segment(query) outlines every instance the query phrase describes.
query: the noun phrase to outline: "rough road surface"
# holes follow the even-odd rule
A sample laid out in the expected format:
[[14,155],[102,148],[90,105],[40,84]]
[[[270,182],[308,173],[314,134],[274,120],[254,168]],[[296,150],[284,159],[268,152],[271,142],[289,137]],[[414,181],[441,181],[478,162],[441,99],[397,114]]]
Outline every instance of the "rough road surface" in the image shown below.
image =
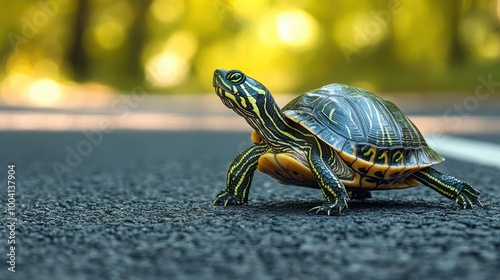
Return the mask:
[[305,279],[496,279],[500,273],[500,183],[498,179],[499,170],[451,160],[441,164],[437,168],[467,181],[481,191],[481,199],[485,207],[471,210],[458,209],[453,203],[426,187],[373,193],[373,198],[363,202],[351,201],[348,209],[339,216],[319,216],[306,211],[322,202],[323,198],[318,190],[280,185],[267,176],[258,173],[254,180],[249,205],[237,207],[215,207],[210,204],[215,195],[224,188],[225,174],[228,166],[236,154],[250,144],[248,133],[196,132],[118,132],[94,136],[94,144],[82,132],[0,132],[0,191],[4,210],[7,202],[7,164],[16,164],[15,216],[17,220],[15,231],[15,273],[8,272],[9,234],[6,219],[2,219],[0,233],[1,279]]

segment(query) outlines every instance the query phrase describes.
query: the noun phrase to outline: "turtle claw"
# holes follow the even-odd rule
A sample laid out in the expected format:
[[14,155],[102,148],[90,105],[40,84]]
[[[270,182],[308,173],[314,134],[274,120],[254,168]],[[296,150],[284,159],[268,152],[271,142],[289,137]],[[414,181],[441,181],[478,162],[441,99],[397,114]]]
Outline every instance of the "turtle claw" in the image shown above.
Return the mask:
[[338,200],[331,202],[326,202],[321,205],[314,207],[309,210],[309,212],[314,212],[317,214],[321,214],[331,216],[329,215],[335,214],[340,215],[342,210],[345,208],[348,209],[347,200],[349,200],[345,198],[341,198],[339,204],[339,200]]
[[456,198],[454,203],[460,206],[464,208],[462,209],[472,209],[474,205],[477,205],[481,207],[484,207],[482,203],[480,201],[478,197],[480,193],[479,191],[468,185],[466,185],[460,192]]
[[223,191],[219,194],[218,194],[212,203],[212,205],[222,206],[235,205],[241,205],[245,203],[246,201],[234,195],[227,192],[227,191]]

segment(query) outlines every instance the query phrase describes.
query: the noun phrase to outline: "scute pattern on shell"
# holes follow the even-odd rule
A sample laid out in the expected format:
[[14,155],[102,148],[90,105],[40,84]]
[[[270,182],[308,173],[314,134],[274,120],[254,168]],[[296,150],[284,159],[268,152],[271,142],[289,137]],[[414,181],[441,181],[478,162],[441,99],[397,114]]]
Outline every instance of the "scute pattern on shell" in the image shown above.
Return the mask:
[[419,167],[428,166],[441,162],[445,159],[429,147],[422,135],[413,123],[391,102],[383,99],[370,92],[358,88],[340,84],[332,84],[307,92],[291,101],[283,108],[285,115],[311,132],[338,151],[377,165],[394,167],[411,166]]

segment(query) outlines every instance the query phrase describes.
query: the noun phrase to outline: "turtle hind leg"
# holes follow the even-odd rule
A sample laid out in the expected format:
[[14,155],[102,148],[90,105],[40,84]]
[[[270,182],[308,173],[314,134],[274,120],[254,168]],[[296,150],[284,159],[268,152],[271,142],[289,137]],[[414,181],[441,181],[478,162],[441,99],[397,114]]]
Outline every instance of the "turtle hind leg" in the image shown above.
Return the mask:
[[309,162],[312,172],[317,179],[318,184],[323,194],[327,201],[321,205],[312,208],[308,211],[313,211],[319,214],[324,214],[328,215],[335,214],[340,214],[343,208],[347,208],[347,202],[349,198],[348,194],[344,186],[327,161],[321,156],[323,152],[318,145],[318,151],[313,151],[309,153]]
[[349,190],[348,193],[350,199],[363,200],[363,199],[372,198],[371,192],[370,191],[362,190]]
[[439,171],[429,167],[427,167],[413,174],[413,177],[425,185],[429,187],[448,198],[454,200],[458,204],[464,208],[473,208],[473,205],[483,206],[478,197],[480,192],[465,182]]

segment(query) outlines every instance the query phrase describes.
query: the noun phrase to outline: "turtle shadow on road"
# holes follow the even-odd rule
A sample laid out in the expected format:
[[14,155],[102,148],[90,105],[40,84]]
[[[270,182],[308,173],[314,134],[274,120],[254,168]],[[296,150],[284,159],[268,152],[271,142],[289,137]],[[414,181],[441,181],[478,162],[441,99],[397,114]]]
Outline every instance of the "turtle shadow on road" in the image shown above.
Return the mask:
[[[446,202],[409,201],[386,199],[367,199],[365,200],[351,200],[348,204],[348,209],[344,209],[340,215],[345,215],[370,212],[384,214],[388,212],[394,213],[403,212],[410,212],[415,214],[429,212],[436,212],[463,210],[452,203]],[[313,214],[315,213],[309,211],[310,209],[322,203],[322,200],[304,201],[300,201],[286,200],[288,201],[268,202],[254,202],[246,206],[264,212],[280,214],[286,213]]]

